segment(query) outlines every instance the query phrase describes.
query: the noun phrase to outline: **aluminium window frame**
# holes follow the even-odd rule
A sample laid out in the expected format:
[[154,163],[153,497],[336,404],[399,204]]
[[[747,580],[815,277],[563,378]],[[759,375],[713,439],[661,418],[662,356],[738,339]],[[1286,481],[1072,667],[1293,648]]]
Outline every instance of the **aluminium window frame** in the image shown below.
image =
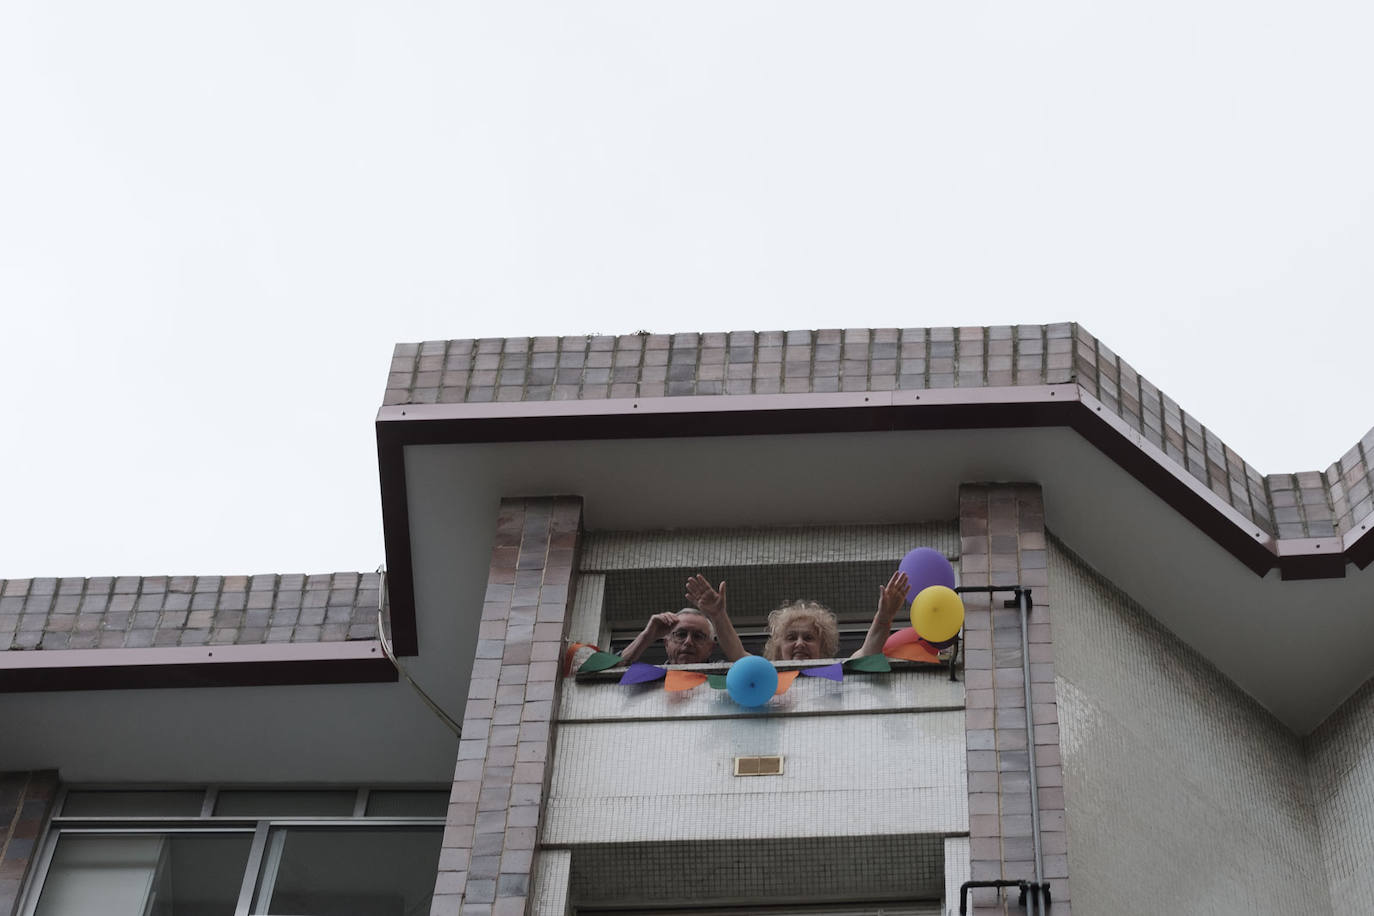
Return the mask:
[[[325,829],[344,830],[425,828],[442,831],[446,816],[412,817],[367,817],[365,813],[373,791],[448,791],[450,787],[437,785],[231,784],[81,784],[59,787],[52,810],[36,841],[36,852],[20,895],[16,916],[35,916],[57,846],[63,836],[202,835],[252,834],[234,916],[253,916],[255,902],[269,885],[263,866],[272,832],[287,829]],[[335,816],[217,816],[213,814],[220,790],[303,792],[348,790],[356,792],[351,814]],[[192,791],[204,792],[199,816],[66,816],[62,815],[69,791]]]

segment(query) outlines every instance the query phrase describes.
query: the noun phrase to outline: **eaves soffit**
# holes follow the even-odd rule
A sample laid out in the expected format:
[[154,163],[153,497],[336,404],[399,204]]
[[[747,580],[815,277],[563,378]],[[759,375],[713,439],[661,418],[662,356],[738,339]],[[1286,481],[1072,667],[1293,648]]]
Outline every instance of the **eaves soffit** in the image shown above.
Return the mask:
[[410,444],[855,431],[1065,426],[1072,428],[1260,576],[1276,566],[1284,579],[1343,577],[1347,561],[1362,569],[1374,560],[1374,480],[1366,453],[1374,447],[1374,430],[1326,470],[1264,476],[1104,344],[1075,323],[986,327],[748,332],[456,340],[397,345],[377,426],[388,554],[393,572],[407,554],[402,449]]

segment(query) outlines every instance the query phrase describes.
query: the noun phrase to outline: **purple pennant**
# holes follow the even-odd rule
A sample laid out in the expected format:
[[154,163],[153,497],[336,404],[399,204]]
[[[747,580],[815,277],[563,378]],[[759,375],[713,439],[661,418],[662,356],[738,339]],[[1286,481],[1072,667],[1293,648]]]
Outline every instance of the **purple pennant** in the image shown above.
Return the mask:
[[836,681],[843,681],[843,672],[842,663],[836,663],[831,665],[808,669],[802,669],[801,673],[806,676],[815,677],[821,677]]
[[667,672],[664,668],[648,664],[636,662],[630,665],[620,680],[620,684],[624,685],[644,683],[664,678]]

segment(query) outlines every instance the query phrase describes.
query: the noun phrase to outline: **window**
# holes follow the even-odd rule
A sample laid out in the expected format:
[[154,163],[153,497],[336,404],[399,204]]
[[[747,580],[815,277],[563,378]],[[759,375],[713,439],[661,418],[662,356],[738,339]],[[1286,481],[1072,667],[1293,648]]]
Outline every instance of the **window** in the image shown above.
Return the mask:
[[60,799],[23,913],[27,916],[246,916],[257,914],[304,916],[403,916],[428,913],[436,875],[448,790],[384,789],[224,789],[70,789]]
[[[944,911],[939,900],[921,903],[857,904],[850,905],[832,904],[773,906],[737,906],[694,908],[689,911],[691,916],[942,916]],[[625,910],[599,910],[578,908],[576,916],[625,916]],[[683,916],[684,910],[650,910],[640,909],[635,911],[636,916]]]

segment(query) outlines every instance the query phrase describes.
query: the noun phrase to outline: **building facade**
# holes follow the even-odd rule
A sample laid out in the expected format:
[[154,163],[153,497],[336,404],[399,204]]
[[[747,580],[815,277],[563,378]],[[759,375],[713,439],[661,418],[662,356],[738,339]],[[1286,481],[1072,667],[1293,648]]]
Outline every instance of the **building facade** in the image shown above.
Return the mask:
[[[386,574],[83,578],[0,582],[0,869],[0,913],[659,913],[954,913],[967,881],[970,913],[1199,913],[1374,913],[1363,861],[1374,849],[1374,591],[1370,435],[1325,471],[1263,476],[1080,326],[1068,325],[461,340],[397,345],[377,425]],[[879,584],[915,546],[940,549],[957,570],[967,617],[953,662],[799,678],[761,709],[742,708],[712,682],[619,684],[620,670],[578,672],[589,646],[620,649],[652,613],[678,608],[686,575],[729,581],[731,616],[752,647],[778,601],[812,596],[834,607],[845,628],[863,630]]]

